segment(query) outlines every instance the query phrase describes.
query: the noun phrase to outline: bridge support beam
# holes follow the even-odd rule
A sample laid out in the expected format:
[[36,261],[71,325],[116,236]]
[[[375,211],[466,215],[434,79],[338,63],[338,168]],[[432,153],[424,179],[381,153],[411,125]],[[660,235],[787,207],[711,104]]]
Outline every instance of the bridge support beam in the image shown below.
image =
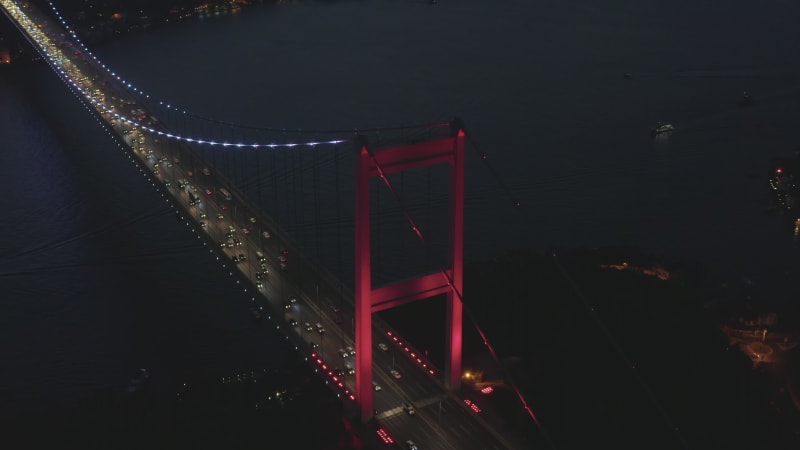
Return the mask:
[[[370,149],[365,141],[359,142],[356,158],[357,162],[355,196],[355,312],[356,380],[356,395],[360,408],[361,420],[367,422],[374,414],[373,376],[372,313],[442,294],[446,294],[446,334],[448,354],[445,361],[444,382],[450,390],[458,390],[461,385],[462,357],[462,333],[463,309],[461,295],[463,286],[464,194],[464,133],[460,123],[455,122],[452,137],[385,149],[378,151]],[[449,174],[450,250],[451,266],[438,273],[424,275],[391,285],[373,289],[371,267],[370,199],[369,180],[374,177],[383,178],[392,173],[427,167],[439,164],[450,164]]]

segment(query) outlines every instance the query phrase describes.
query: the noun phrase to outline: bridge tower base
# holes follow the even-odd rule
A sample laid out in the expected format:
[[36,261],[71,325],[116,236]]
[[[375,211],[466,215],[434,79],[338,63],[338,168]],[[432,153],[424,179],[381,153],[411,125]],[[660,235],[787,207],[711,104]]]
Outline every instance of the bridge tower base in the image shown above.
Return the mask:
[[[357,162],[355,196],[355,308],[356,392],[362,421],[366,422],[374,416],[373,387],[373,371],[372,314],[413,302],[444,294],[446,298],[446,324],[447,353],[445,362],[444,383],[451,390],[460,390],[462,366],[462,334],[463,308],[460,297],[463,285],[464,193],[464,130],[457,119],[453,124],[452,136],[445,138],[377,151],[370,149],[365,140],[361,140],[357,149]],[[451,265],[443,271],[373,289],[371,275],[370,193],[369,180],[374,177],[384,178],[390,174],[438,164],[449,164],[450,253]]]

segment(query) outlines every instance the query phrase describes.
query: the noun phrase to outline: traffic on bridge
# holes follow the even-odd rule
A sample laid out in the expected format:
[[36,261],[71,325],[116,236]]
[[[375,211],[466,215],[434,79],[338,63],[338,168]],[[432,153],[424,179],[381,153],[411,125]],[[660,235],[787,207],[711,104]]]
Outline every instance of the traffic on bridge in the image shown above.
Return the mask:
[[[189,144],[209,144],[172,135],[167,125],[154,116],[132,91],[95,59],[69,31],[28,3],[0,0],[4,12],[34,45],[46,61],[124,146],[130,158],[147,174],[149,179],[175,207],[177,218],[200,235],[210,251],[253,299],[253,317],[271,319],[340,397],[347,410],[357,417],[359,407],[356,382],[355,322],[352,291],[327,271],[302,253],[291,237],[196,152]],[[494,449],[523,447],[494,430],[476,405],[462,399],[445,387],[442,373],[385,323],[374,315],[372,336],[373,356],[374,434],[389,447],[397,446],[424,449]],[[241,145],[252,151],[258,151],[258,146]],[[327,142],[335,145],[346,141],[336,140]]]

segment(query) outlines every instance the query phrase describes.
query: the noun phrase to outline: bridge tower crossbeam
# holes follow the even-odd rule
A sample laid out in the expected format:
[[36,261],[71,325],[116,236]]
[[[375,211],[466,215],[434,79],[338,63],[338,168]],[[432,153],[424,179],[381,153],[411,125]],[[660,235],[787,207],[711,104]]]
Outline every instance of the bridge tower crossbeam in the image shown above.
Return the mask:
[[[461,384],[462,354],[462,330],[463,310],[461,295],[463,283],[464,197],[464,129],[457,120],[453,125],[452,136],[403,146],[377,150],[372,150],[363,138],[358,143],[355,197],[355,309],[356,391],[362,421],[367,422],[373,415],[373,381],[372,314],[413,302],[444,294],[446,298],[446,337],[447,341],[444,377],[444,385],[451,390],[458,390]],[[369,180],[375,177],[383,178],[391,174],[440,164],[449,164],[450,266],[439,272],[425,275],[377,288],[372,287],[370,215],[370,193]]]

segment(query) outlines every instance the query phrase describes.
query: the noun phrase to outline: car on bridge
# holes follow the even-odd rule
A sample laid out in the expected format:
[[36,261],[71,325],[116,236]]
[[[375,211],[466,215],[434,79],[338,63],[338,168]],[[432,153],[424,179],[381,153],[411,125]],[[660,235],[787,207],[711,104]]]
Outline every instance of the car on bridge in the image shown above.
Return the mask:
[[393,377],[394,378],[398,380],[402,379],[402,374],[398,371],[394,369],[390,370],[390,373]]
[[405,442],[405,449],[408,450],[420,450],[412,440],[408,440],[406,441]]
[[384,343],[377,343],[378,347],[383,351],[387,351],[389,350],[388,346]]

